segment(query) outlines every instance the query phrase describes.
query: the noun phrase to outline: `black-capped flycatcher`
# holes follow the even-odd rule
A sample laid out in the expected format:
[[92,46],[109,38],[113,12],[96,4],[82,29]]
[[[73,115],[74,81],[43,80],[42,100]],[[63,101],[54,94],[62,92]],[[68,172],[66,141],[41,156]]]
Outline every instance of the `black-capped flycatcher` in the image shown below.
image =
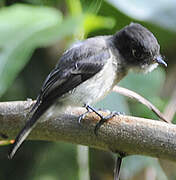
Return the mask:
[[96,102],[109,93],[116,84],[127,74],[129,70],[133,70],[146,73],[151,71],[156,68],[160,64],[167,66],[160,54],[160,47],[156,39],[152,33],[140,24],[132,23],[113,35],[105,36],[98,36],[84,40],[75,44],[63,54],[56,66],[47,77],[37,98],[37,100],[32,109],[30,118],[27,121],[23,129],[19,133],[13,145],[8,158],[12,158],[19,147],[35,126],[40,117],[48,113],[48,111],[52,112],[53,108],[56,112],[56,106],[58,112],[62,112],[69,106],[79,106],[90,105]]

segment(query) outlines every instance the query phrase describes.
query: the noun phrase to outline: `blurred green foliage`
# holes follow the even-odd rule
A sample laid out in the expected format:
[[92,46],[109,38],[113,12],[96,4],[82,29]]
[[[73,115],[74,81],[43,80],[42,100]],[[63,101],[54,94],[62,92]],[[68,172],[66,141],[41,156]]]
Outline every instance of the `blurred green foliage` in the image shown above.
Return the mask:
[[39,46],[50,45],[48,44],[55,41],[58,37],[55,31],[58,30],[62,20],[62,15],[57,10],[46,7],[37,7],[26,5],[14,5],[9,7],[1,9],[0,14],[0,46],[1,50],[0,55],[0,77],[1,75],[0,84],[0,95],[2,95],[16,77],[19,72],[23,68],[30,58],[35,48]]
[[[170,0],[166,2],[161,0],[151,1],[143,1],[137,0],[133,1],[125,0],[94,0],[90,1],[82,0],[68,0],[64,1],[60,0],[0,0],[0,8],[0,91],[1,101],[22,100],[28,98],[35,98],[45,77],[53,67],[65,49],[72,43],[77,40],[97,35],[112,34],[131,22],[136,21],[144,25],[152,31],[160,42],[162,53],[169,57],[169,63],[175,67],[175,40],[176,36],[175,27],[175,0]],[[13,161],[8,161],[6,157],[8,146],[1,146],[0,151],[0,180],[17,179],[24,179],[29,180],[33,179],[40,180],[70,179],[71,180],[78,179],[78,166],[76,158],[76,150],[75,145],[67,144],[61,142],[57,143],[37,142],[26,142]],[[165,88],[168,94],[163,93],[163,89],[167,75],[164,69],[159,68],[148,75],[138,75],[132,72],[119,84],[137,92],[147,98],[160,109],[164,109],[170,97],[170,87]],[[112,93],[103,100],[95,105],[98,108],[120,111],[141,117],[153,118],[158,119],[152,112],[139,103],[129,100],[122,96]],[[122,171],[122,175],[123,179],[130,179],[139,172],[150,166],[154,167],[158,179],[166,179],[159,165],[155,159],[141,156],[130,157],[125,159]],[[108,164],[113,164],[112,155],[98,151],[93,149],[90,151],[91,165],[91,179],[113,179],[112,172],[112,166]],[[167,71],[168,75],[171,68],[170,66]]]

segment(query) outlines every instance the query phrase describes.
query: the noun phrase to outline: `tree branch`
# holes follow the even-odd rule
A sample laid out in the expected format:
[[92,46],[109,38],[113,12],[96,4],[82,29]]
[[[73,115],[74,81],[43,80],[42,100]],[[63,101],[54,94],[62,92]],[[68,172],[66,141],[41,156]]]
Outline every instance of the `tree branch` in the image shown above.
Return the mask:
[[171,122],[167,120],[166,115],[163,115],[153,104],[143,97],[137,93],[126,88],[121,87],[119,86],[115,86],[113,89],[113,91],[120,94],[136,100],[147,107],[149,109],[155,113],[160,119],[168,123],[169,123]]
[[[151,156],[161,158],[163,158],[175,161],[176,159],[176,126],[171,124],[154,120],[127,116],[117,116],[113,118],[106,123],[100,128],[98,132],[98,136],[94,136],[94,130],[95,126],[99,119],[99,117],[94,113],[90,113],[82,120],[80,124],[78,122],[78,116],[86,111],[84,108],[78,108],[74,109],[71,109],[71,113],[58,116],[54,116],[46,121],[39,123],[36,127],[32,132],[28,139],[35,140],[63,141],[72,143],[85,145],[96,148],[108,151],[119,152],[124,152],[127,154],[138,154]],[[31,101],[20,101],[16,102],[10,102],[0,103],[0,133],[4,134],[10,139],[14,138],[25,123],[26,115],[30,108],[33,102]],[[100,112],[104,115],[108,115],[108,113]],[[0,139],[4,139],[1,136]]]

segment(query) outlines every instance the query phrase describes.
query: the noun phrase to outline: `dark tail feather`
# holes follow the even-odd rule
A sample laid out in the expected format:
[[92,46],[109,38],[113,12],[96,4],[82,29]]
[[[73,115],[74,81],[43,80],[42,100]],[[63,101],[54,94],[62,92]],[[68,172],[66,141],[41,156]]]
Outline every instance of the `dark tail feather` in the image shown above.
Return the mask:
[[10,159],[12,159],[18,149],[23,142],[35,126],[36,124],[36,122],[41,116],[49,107],[51,105],[50,103],[44,104],[41,103],[32,116],[29,118],[24,127],[19,133],[15,140],[16,141],[12,144],[12,148],[10,150],[8,157]]
[[114,180],[119,180],[120,176],[120,170],[122,161],[122,157],[116,157],[114,171]]

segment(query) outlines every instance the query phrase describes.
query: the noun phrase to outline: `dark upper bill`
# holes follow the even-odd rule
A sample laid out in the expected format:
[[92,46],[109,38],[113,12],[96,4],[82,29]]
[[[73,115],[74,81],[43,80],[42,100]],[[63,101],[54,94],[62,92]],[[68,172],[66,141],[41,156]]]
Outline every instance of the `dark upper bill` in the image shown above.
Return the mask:
[[158,64],[162,64],[166,67],[167,67],[167,63],[163,60],[161,56],[158,56],[155,60]]

